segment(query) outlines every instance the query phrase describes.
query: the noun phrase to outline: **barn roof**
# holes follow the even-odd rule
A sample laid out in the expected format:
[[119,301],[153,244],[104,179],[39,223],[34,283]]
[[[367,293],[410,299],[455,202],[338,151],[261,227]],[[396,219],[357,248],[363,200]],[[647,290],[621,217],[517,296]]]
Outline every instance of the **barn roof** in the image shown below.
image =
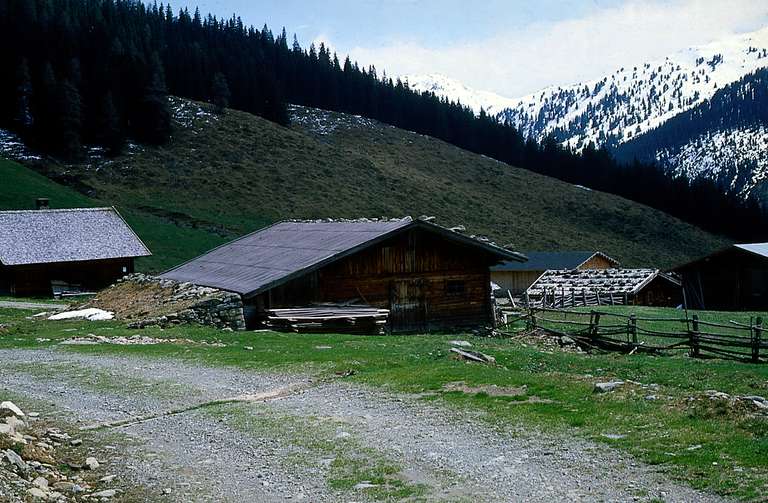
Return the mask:
[[272,288],[372,245],[397,234],[416,227],[440,234],[451,240],[471,246],[490,254],[500,260],[525,260],[524,256],[489,243],[460,234],[430,223],[409,218],[392,220],[281,222],[221,246],[201,256],[164,273],[161,277],[223,289],[250,296]]
[[768,243],[751,243],[747,244],[734,244],[735,247],[765,258],[768,258]]
[[711,259],[736,252],[744,252],[764,258],[768,258],[768,243],[745,243],[743,244],[734,244],[716,251],[708,255],[698,258],[694,260],[677,266],[671,270],[678,272],[682,272],[694,267]]
[[0,264],[8,266],[134,257],[151,255],[149,250],[114,208],[84,208],[76,209],[0,211]]
[[595,256],[601,256],[616,266],[620,265],[617,261],[599,251],[571,251],[551,252],[527,251],[522,253],[528,257],[528,261],[522,263],[515,261],[506,262],[491,268],[491,270],[496,272],[503,271],[538,271],[575,269]]
[[549,270],[544,273],[528,288],[527,293],[531,295],[540,295],[545,291],[550,292],[554,290],[558,292],[564,290],[569,293],[573,288],[574,293],[580,293],[584,291],[591,293],[596,291],[608,293],[635,295],[651,282],[658,277],[677,285],[681,284],[678,280],[655,269],[603,269],[601,270]]

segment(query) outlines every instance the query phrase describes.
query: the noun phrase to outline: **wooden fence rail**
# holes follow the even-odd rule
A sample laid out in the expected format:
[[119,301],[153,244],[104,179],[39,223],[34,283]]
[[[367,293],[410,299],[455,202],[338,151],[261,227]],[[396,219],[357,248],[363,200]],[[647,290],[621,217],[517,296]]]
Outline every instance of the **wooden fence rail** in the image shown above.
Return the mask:
[[711,357],[735,359],[757,363],[768,360],[768,340],[763,337],[763,321],[761,317],[751,318],[749,323],[731,322],[727,324],[701,320],[698,314],[662,318],[640,317],[634,314],[627,315],[593,310],[571,310],[529,304],[525,310],[512,317],[508,314],[503,318],[510,323],[517,321],[525,321],[527,330],[542,330],[551,334],[570,337],[580,344],[591,347],[631,353],[638,352],[648,352],[659,353],[671,350],[687,350],[691,357]]

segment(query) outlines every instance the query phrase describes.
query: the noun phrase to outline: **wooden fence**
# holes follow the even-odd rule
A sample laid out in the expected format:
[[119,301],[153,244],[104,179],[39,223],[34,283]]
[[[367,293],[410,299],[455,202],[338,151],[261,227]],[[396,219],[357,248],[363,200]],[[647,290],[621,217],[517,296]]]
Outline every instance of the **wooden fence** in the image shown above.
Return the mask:
[[530,306],[515,315],[508,313],[504,316],[504,321],[509,324],[519,321],[525,321],[527,331],[542,330],[551,334],[570,337],[583,346],[630,353],[639,352],[659,353],[684,349],[693,357],[713,357],[728,358],[758,363],[768,360],[768,341],[763,338],[763,317],[750,317],[749,324],[730,320],[726,324],[702,320],[697,313],[689,316],[687,312],[680,317],[645,317],[593,310],[572,310]]

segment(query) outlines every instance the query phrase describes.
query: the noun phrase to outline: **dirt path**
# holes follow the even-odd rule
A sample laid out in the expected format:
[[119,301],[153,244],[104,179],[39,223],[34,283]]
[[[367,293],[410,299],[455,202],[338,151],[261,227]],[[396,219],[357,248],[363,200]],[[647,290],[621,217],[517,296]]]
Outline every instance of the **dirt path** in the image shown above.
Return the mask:
[[0,350],[0,398],[4,390],[52,403],[84,426],[133,419],[240,395],[259,395],[262,400],[215,404],[98,432],[113,436],[116,431],[124,436],[122,465],[106,467],[153,488],[155,494],[146,496],[149,502],[164,498],[173,501],[356,501],[418,497],[436,501],[666,501],[721,501],[665,479],[651,469],[610,448],[571,438],[496,432],[471,415],[432,406],[415,397],[387,394],[340,381],[312,382],[307,376],[247,372],[182,364],[172,361],[92,356],[53,350]]
[[30,310],[55,311],[64,310],[68,308],[68,305],[48,303],[40,303],[20,301],[0,301],[0,308]]

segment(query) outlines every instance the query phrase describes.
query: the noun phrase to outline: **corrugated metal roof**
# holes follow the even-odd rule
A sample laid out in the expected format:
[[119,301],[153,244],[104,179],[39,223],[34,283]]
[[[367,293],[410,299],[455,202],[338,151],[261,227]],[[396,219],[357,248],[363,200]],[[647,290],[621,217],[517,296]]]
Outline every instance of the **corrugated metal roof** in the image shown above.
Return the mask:
[[475,246],[497,256],[501,260],[525,260],[522,256],[514,252],[455,233],[433,224],[407,218],[402,220],[376,221],[336,221],[282,222],[258,231],[219,247],[199,257],[166,272],[161,277],[224,289],[245,295],[253,295],[273,287],[316,268],[331,262],[404,230],[417,226],[440,233],[451,239]]
[[82,208],[75,209],[0,211],[0,263],[7,266],[147,256],[152,254],[114,208]]
[[768,243],[749,243],[747,244],[739,244],[733,245],[736,247],[749,252],[768,258]]
[[666,275],[655,269],[597,269],[595,270],[549,270],[543,273],[526,291],[531,295],[540,295],[545,292],[559,292],[564,289],[568,294],[572,290],[577,294],[583,291],[590,293],[597,291],[607,293],[635,295],[656,277],[660,277],[679,285],[679,281]]
[[537,252],[536,250],[531,252],[521,252],[528,257],[528,262],[507,262],[491,268],[492,271],[537,271],[574,269],[596,255],[604,257],[615,266],[619,266],[617,261],[600,252],[590,251]]

